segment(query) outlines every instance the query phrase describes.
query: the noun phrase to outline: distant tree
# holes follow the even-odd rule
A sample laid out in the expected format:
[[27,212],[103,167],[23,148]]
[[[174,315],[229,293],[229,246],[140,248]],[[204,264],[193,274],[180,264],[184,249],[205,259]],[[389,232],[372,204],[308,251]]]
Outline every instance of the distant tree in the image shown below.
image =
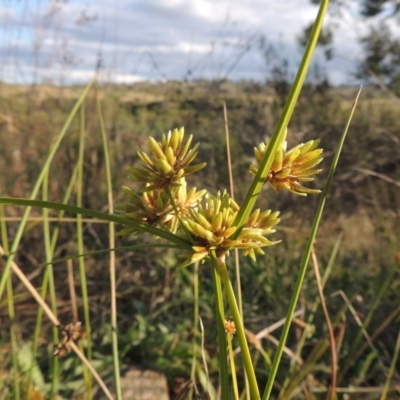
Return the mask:
[[383,21],[376,27],[372,27],[367,35],[360,39],[364,52],[364,58],[358,69],[357,76],[372,81],[380,81],[392,89],[396,94],[400,95],[400,40],[394,38],[390,29],[387,23]]
[[377,15],[382,13],[386,9],[390,10],[392,15],[398,13],[400,9],[400,2],[397,0],[361,0],[361,10],[362,14],[366,17],[373,17]]
[[[323,48],[326,59],[329,60],[333,57],[333,48],[332,44],[333,40],[333,28],[330,26],[323,28],[319,36],[318,40],[317,45]],[[313,22],[304,28],[298,39],[299,44],[303,47],[305,47],[310,36],[313,26]]]
[[[360,37],[359,40],[363,50],[363,56],[355,72],[356,77],[372,82],[384,84],[392,89],[395,93],[400,95],[400,41],[394,37],[388,21],[400,13],[400,0],[331,0],[331,6],[330,11],[333,15],[340,16],[345,7],[358,10],[360,16],[364,22],[370,26],[368,34]],[[329,60],[333,57],[333,50],[334,24],[331,24],[321,35],[318,44],[324,48],[326,58]],[[306,40],[312,28],[312,24],[303,29],[302,33],[299,38],[299,42],[303,47],[306,43]],[[321,0],[309,0],[314,4],[319,4]]]
[[[330,0],[330,12],[339,13],[342,8],[351,6],[352,7],[359,7],[360,11],[363,16],[367,18],[377,16],[377,15],[389,10],[392,15],[397,14],[400,10],[400,0]],[[319,5],[320,0],[310,0],[311,3],[315,5]]]
[[275,90],[279,104],[283,106],[286,101],[290,89],[292,78],[290,73],[289,62],[283,51],[284,45],[279,44],[275,46],[268,42],[264,36],[259,37],[259,49],[267,68],[267,83]]

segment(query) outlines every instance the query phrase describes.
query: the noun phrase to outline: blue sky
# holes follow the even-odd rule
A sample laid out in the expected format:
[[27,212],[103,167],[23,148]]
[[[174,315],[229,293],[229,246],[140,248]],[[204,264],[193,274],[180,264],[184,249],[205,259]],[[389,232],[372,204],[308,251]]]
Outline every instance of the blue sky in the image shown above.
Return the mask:
[[[307,0],[132,0],[51,0],[3,0],[0,7],[0,54],[1,58],[0,77],[3,81],[24,83],[49,81],[53,83],[87,82],[99,65],[102,79],[122,83],[131,83],[141,80],[220,78],[265,80],[274,64],[286,57],[292,70],[298,65],[301,55],[296,39],[303,27],[312,22],[318,10]],[[351,84],[355,81],[349,76],[362,56],[357,40],[365,31],[365,26],[357,18],[354,6],[344,9],[339,17],[328,17],[327,22],[334,23],[336,28],[333,60],[327,63],[321,53],[316,55],[315,60],[335,84]],[[276,55],[266,64],[260,45],[260,37],[264,37],[266,45],[275,48]]]

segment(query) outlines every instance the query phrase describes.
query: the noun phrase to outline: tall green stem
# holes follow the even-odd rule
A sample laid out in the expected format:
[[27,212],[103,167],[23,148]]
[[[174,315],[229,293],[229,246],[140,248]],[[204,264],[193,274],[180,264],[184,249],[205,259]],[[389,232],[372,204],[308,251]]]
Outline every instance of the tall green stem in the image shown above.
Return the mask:
[[353,104],[353,106],[347,122],[342,134],[329,171],[327,180],[319,202],[312,226],[310,235],[303,255],[299,272],[293,294],[289,306],[285,322],[277,350],[274,359],[266,387],[263,397],[263,400],[269,399],[282,355],[289,331],[291,323],[301,290],[308,264],[312,246],[314,242],[319,224],[321,219],[327,196],[339,158],[348,129],[350,125],[361,90],[360,89]]
[[[42,209],[43,219],[43,228],[45,247],[46,262],[47,264],[46,268],[47,280],[49,290],[51,307],[53,313],[57,318],[57,299],[53,268],[51,261],[53,257],[53,252],[51,248],[50,227],[48,216],[48,209]],[[59,360],[56,356],[51,359],[51,372],[52,378],[50,396],[52,399],[58,396],[59,377]],[[42,197],[45,202],[48,198],[48,178],[49,168],[44,177],[42,189]],[[53,343],[56,344],[59,340],[59,332],[57,326],[53,326]],[[45,291],[47,284],[46,284],[44,289]]]
[[[72,121],[76,113],[91,87],[93,82],[90,82],[86,87],[67,119],[62,129],[50,151],[45,163],[31,193],[30,200],[35,199],[47,171],[54,156]],[[10,272],[12,262],[18,249],[19,244],[24,232],[25,226],[31,210],[29,205],[25,210],[23,216],[19,225],[4,268],[0,281],[0,297],[1,299],[7,278]]]
[[[14,326],[15,320],[15,316],[14,297],[13,293],[12,278],[9,274],[6,285],[8,308],[8,312],[10,324],[10,337],[11,341],[13,373],[14,395],[14,400],[20,400],[21,396],[20,385],[20,374],[17,356],[19,351],[18,346],[16,331]],[[4,217],[4,207],[0,205],[0,230],[1,242],[3,246],[5,254],[9,254],[9,248],[6,223]]]
[[[116,280],[116,267],[115,252],[110,250],[110,268],[111,312],[112,342],[113,362],[115,390],[117,400],[122,400],[122,394],[120,378],[120,365],[118,345],[117,307]],[[105,168],[106,172],[108,202],[110,215],[114,212],[113,191],[111,172],[111,167],[109,151],[107,142],[107,138],[103,116],[99,94],[96,91],[96,101],[102,139],[103,144]],[[115,225],[111,221],[109,224],[109,243],[110,249],[115,248]]]
[[[89,303],[89,298],[87,284],[85,261],[83,257],[78,258],[81,290],[82,298],[85,330],[87,343],[87,357],[89,361],[92,361],[92,350],[91,329]],[[83,192],[82,193],[83,185],[83,165],[85,137],[85,103],[84,100],[81,106],[80,121],[80,136],[79,143],[78,164],[79,166],[77,178],[77,206],[81,208],[82,204]],[[83,232],[82,216],[77,214],[77,246],[79,255],[84,253]],[[84,379],[86,387],[86,399],[92,399],[92,377],[89,373],[88,369],[84,366],[83,371]]]
[[[198,336],[199,328],[198,330],[199,312],[199,279],[198,270],[199,264],[197,261],[194,266],[193,279],[193,289],[194,305],[193,338],[193,355],[192,360],[191,379],[194,383],[195,379],[197,360],[197,344]],[[188,398],[191,399],[193,398],[193,392],[194,386],[192,385],[190,389]]]
[[211,259],[213,274],[213,279],[214,291],[216,303],[216,310],[218,334],[219,346],[220,377],[221,391],[221,400],[229,400],[229,380],[228,361],[227,346],[224,323],[225,318],[224,315],[224,310],[222,289],[220,275],[219,276],[217,261],[215,257],[212,257]]
[[[286,130],[292,115],[303,85],[322,26],[323,19],[326,12],[329,0],[322,0],[318,14],[301,62],[297,74],[285,105],[272,137],[266,151],[264,158],[260,164],[257,172],[236,217],[233,225],[240,227],[244,225],[251,213],[263,186],[267,175],[272,164],[276,150],[284,138]],[[234,239],[241,232],[238,229],[233,236]]]
[[217,261],[219,274],[223,283],[230,308],[234,320],[238,339],[242,354],[244,366],[249,383],[250,391],[252,400],[256,400],[260,399],[260,395],[257,382],[251,357],[247,342],[243,323],[232,286],[230,281],[225,263],[221,261]]

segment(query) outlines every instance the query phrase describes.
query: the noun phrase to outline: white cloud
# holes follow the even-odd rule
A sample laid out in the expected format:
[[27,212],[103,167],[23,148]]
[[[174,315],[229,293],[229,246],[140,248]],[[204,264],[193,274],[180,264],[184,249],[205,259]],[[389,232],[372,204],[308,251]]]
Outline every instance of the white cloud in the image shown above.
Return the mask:
[[[177,79],[187,77],[201,78],[205,77],[219,79],[229,71],[228,77],[238,79],[264,79],[267,69],[256,39],[262,35],[279,50],[280,56],[285,56],[294,66],[299,60],[300,54],[296,39],[301,30],[315,18],[318,9],[307,0],[147,0],[83,0],[65,3],[43,3],[26,0],[26,8],[20,4],[9,9],[0,8],[0,33],[5,39],[0,46],[0,55],[4,64],[0,68],[0,79],[6,79],[3,71],[7,71],[7,80],[18,80],[18,73],[28,79],[29,74],[57,79],[57,71],[69,71],[70,80],[85,80],[101,62],[103,70],[116,81],[166,78]],[[356,36],[349,25],[336,33],[336,44],[338,54],[354,55],[357,51]],[[19,68],[14,68],[14,79],[12,75],[13,67],[18,64]],[[341,70],[334,77],[345,73]]]

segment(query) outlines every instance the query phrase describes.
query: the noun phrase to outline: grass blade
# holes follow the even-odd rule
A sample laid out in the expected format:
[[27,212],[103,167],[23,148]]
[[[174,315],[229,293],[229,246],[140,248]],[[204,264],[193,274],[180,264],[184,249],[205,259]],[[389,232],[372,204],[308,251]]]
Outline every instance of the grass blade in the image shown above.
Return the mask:
[[319,202],[312,226],[309,238],[302,260],[300,269],[292,297],[289,306],[285,324],[281,336],[278,348],[277,349],[263,397],[263,400],[269,399],[282,355],[284,346],[286,342],[290,327],[292,318],[294,313],[301,290],[307,268],[310,255],[325,204],[327,195],[332,181],[347,132],[351,121],[362,89],[360,88],[354,101],[352,109],[345,127],[340,139],[328,176],[326,183]]
[[[28,393],[31,388],[32,373],[36,360],[37,350],[39,342],[40,331],[42,322],[43,308],[39,307],[37,314],[34,334],[32,344],[32,364],[29,370],[28,381]],[[51,242],[51,254],[54,254],[60,228],[60,223],[62,220],[64,213],[62,210],[57,217],[58,224],[55,227],[53,231]],[[77,173],[77,166],[76,166],[72,175],[69,183],[63,200],[63,204],[66,204],[70,198],[75,181]],[[46,268],[42,282],[41,295],[42,299],[45,299],[47,291],[47,287],[49,279],[49,274],[50,270]],[[50,264],[54,267],[55,261],[53,258],[49,263],[44,264],[43,267],[45,267]]]
[[[7,280],[7,291],[8,313],[9,318],[10,322],[10,332],[12,355],[13,376],[14,392],[14,396],[15,400],[20,400],[20,379],[19,366],[17,356],[18,352],[19,352],[17,339],[16,332],[13,326],[15,320],[15,316],[14,299],[12,281],[10,274]],[[0,226],[1,240],[3,244],[6,251],[8,250],[8,243],[7,228],[6,223],[4,219],[4,208],[2,205],[0,208]]]
[[[51,247],[50,232],[50,225],[48,219],[48,214],[49,210],[45,208],[42,209],[43,221],[43,231],[45,250],[46,263],[48,263],[46,267],[47,282],[48,284],[50,296],[50,303],[53,314],[57,317],[57,301],[56,290],[53,271],[53,266],[51,262],[53,255]],[[53,398],[57,397],[58,393],[59,367],[59,361],[57,357],[53,357],[51,360],[51,384],[50,397]],[[42,190],[42,197],[45,202],[48,198],[48,186],[49,166],[46,171],[43,181]],[[53,338],[53,343],[55,344],[59,342],[59,334],[57,326],[53,326],[52,332]],[[46,295],[47,283],[43,288],[44,293],[42,298],[45,299]]]
[[[68,117],[55,142],[52,147],[36,182],[31,194],[30,200],[34,200],[42,183],[47,170],[62,140],[67,132],[70,125],[75,115],[81,104],[87,95],[93,83],[92,80],[86,87],[79,98]],[[0,298],[2,297],[7,278],[9,274],[11,266],[11,263],[17,250],[25,228],[26,222],[31,210],[29,205],[24,212],[13,242],[0,282]]]
[[197,342],[199,335],[199,326],[198,328],[199,320],[199,264],[197,261],[194,265],[193,278],[193,296],[194,302],[193,311],[194,315],[193,328],[193,337],[192,350],[193,354],[192,361],[192,365],[190,377],[193,384],[190,388],[188,399],[193,400],[193,391],[195,387],[196,374],[197,362]]
[[[110,253],[110,261],[111,311],[112,345],[114,381],[117,400],[122,400],[122,396],[120,378],[120,366],[118,346],[117,308],[116,299],[116,273],[115,252],[111,250]],[[104,157],[105,164],[107,185],[108,207],[110,215],[114,212],[113,191],[111,173],[111,169],[109,152],[101,104],[98,92],[96,92],[96,101],[102,139],[103,143]],[[110,249],[115,248],[115,226],[113,222],[109,222],[109,245]]]
[[[0,197],[0,204],[34,207],[47,208],[64,211],[76,214],[85,215],[107,221],[115,222],[121,224],[131,227],[143,232],[147,232],[158,237],[168,240],[170,242],[174,243],[182,249],[187,249],[191,248],[191,244],[185,240],[171,233],[145,224],[139,223],[130,219],[96,211],[90,209],[63,204],[54,202],[37,200],[7,197]],[[10,254],[14,254],[13,249],[12,248]]]
[[[91,332],[89,296],[88,294],[86,273],[85,258],[81,257],[78,259],[79,265],[79,270],[82,299],[84,318],[84,323],[86,336],[87,352],[87,357],[90,363],[92,358],[92,349]],[[79,147],[77,166],[78,166],[77,182],[77,198],[76,200],[78,208],[82,206],[83,186],[83,174],[85,135],[85,102],[82,102],[80,110],[80,124]],[[84,251],[82,215],[78,214],[76,223],[77,235],[77,243],[78,253],[82,254]],[[86,399],[91,399],[92,385],[91,375],[85,366],[83,368],[83,372],[87,395]],[[84,351],[81,342],[79,345],[81,350]]]
[[213,274],[213,280],[215,300],[217,323],[218,330],[219,352],[220,374],[221,396],[221,400],[229,400],[229,377],[228,362],[227,345],[224,324],[225,317],[224,312],[223,298],[220,274],[219,275],[218,269],[217,260],[214,256],[211,259]]
[[322,0],[318,14],[301,62],[300,66],[287,100],[264,157],[254,178],[236,218],[234,224],[236,226],[242,226],[246,222],[252,211],[263,186],[265,180],[273,161],[273,156],[280,143],[286,134],[286,130],[296,104],[306,76],[311,60],[321,29],[324,16],[328,6],[329,0]]

